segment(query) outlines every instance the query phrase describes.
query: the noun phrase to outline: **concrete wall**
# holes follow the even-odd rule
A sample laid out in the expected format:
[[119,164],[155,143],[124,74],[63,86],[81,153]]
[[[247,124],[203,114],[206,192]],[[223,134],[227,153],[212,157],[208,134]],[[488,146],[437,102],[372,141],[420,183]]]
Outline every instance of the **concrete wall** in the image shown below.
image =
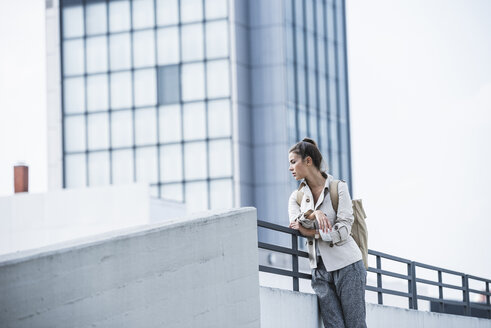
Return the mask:
[[46,193],[30,194],[24,193],[0,198],[0,254],[42,247],[51,244],[123,228],[155,222],[159,222],[172,218],[185,216],[186,208],[183,203],[150,198],[149,186],[141,184],[109,186],[74,189],[60,189]]
[[[261,301],[261,328],[271,328],[280,327],[284,328],[313,327],[318,328],[323,326],[320,319],[316,296],[312,294],[302,293],[283,290],[266,287],[261,287],[260,291]],[[436,327],[453,328],[491,328],[491,320],[474,318],[462,316],[434,313],[423,311],[418,311],[367,303],[367,326],[377,328],[432,328]]]
[[32,251],[0,256],[0,321],[2,327],[260,327],[257,249],[256,211],[251,207],[222,212],[206,212],[177,223],[163,223],[120,231]]

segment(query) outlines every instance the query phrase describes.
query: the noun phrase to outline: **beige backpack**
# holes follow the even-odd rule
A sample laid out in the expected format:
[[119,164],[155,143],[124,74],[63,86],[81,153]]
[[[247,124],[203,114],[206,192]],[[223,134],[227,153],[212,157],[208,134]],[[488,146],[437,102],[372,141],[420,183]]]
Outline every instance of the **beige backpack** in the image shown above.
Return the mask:
[[[368,247],[367,243],[368,235],[367,227],[365,222],[366,216],[362,203],[361,198],[356,200],[352,200],[352,205],[354,217],[354,221],[351,230],[351,235],[357,244],[362,254],[363,261],[366,269],[368,269]],[[339,199],[338,188],[338,184],[340,180],[334,180],[330,182],[330,196],[333,208],[337,214]],[[297,196],[297,202],[300,206],[303,196],[303,193],[298,191]]]

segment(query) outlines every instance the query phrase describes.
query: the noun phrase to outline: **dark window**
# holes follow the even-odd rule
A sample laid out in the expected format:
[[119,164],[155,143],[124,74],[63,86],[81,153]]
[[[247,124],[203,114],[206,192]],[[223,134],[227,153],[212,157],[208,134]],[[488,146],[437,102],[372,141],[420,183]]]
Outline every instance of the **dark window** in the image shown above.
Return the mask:
[[158,99],[160,105],[179,103],[180,99],[180,83],[181,85],[179,67],[178,65],[169,65],[167,66],[162,66],[158,68]]

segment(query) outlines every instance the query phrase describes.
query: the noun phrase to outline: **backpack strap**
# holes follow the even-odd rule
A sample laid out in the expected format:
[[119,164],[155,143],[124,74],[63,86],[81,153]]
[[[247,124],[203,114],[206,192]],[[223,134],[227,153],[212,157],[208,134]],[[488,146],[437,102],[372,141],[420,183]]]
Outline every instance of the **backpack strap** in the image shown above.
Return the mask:
[[302,199],[303,199],[304,193],[300,191],[297,191],[296,200],[297,203],[300,207],[301,203]]
[[340,180],[334,180],[330,182],[329,189],[330,189],[329,192],[332,204],[333,207],[337,215],[339,199],[338,188],[338,182],[339,184]]

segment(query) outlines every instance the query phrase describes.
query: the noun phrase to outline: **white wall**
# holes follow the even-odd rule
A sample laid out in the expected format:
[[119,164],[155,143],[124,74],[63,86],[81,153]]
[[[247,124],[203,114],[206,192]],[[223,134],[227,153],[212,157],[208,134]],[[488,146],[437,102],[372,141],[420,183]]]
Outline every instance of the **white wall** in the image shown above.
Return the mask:
[[76,242],[8,255],[0,256],[0,321],[3,327],[200,327],[256,327],[260,326],[256,212],[252,207],[227,211],[203,213],[177,223],[162,223],[110,233]]

